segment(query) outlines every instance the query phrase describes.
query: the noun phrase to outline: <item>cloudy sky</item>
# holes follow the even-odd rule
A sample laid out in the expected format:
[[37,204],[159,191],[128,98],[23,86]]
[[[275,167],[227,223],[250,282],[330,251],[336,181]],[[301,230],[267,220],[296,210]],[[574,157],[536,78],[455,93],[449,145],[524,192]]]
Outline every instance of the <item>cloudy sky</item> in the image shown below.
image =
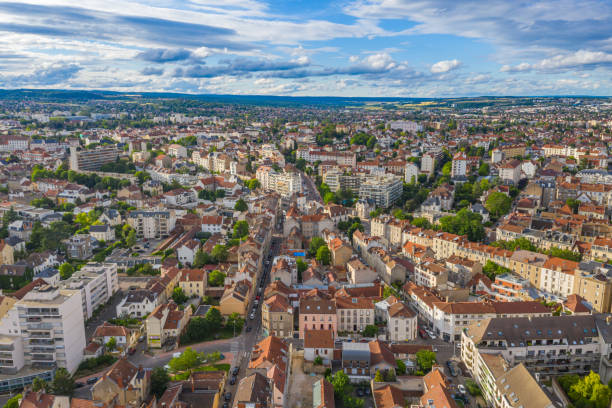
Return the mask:
[[612,95],[612,0],[599,0],[255,0],[29,0],[17,2],[0,2],[0,88],[24,88],[99,89],[123,91],[171,91],[188,93],[430,97],[488,95]]

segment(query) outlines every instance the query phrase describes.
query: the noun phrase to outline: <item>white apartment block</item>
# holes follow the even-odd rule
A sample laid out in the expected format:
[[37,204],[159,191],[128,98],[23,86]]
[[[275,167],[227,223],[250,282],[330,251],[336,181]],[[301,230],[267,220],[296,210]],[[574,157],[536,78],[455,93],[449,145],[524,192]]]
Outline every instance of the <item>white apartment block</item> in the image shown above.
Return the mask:
[[413,163],[412,162],[408,162],[405,167],[404,176],[405,181],[406,183],[410,183],[412,182],[417,183],[418,181],[419,168]]
[[157,295],[153,292],[142,289],[129,291],[116,308],[116,313],[118,317],[127,316],[135,318],[140,318],[149,314],[157,307],[158,303]]
[[324,162],[325,161],[331,161],[336,163],[342,165],[356,166],[356,156],[354,153],[346,152],[335,152],[327,151],[320,149],[305,149],[299,148],[296,155],[297,159],[303,159],[310,163],[318,161]]
[[176,218],[170,211],[146,211],[133,211],[129,213],[127,220],[129,225],[136,230],[136,233],[139,238],[153,239],[157,239],[168,236],[175,226]]
[[16,374],[25,366],[37,369],[45,369],[52,370],[57,367],[65,368],[73,374],[82,360],[84,348],[86,344],[85,339],[84,319],[81,310],[81,297],[78,291],[61,290],[55,287],[45,285],[33,289],[14,305],[0,323],[0,332],[2,336],[0,342],[0,367],[3,372],[12,372]]
[[421,172],[426,173],[430,176],[432,175],[435,170],[436,160],[436,156],[432,153],[426,153],[422,156],[421,161]]
[[64,289],[80,291],[82,299],[82,308],[84,319],[90,319],[95,310],[109,301],[110,297],[116,293],[119,289],[117,272],[117,265],[112,263],[89,263],[83,267],[69,278],[60,282],[60,287]]
[[395,130],[401,130],[407,132],[415,133],[423,130],[423,126],[413,121],[403,121],[397,120],[399,121],[391,121],[388,125],[390,129]]
[[302,180],[300,172],[288,172],[278,173],[268,166],[260,166],[256,172],[256,177],[264,190],[271,190],[277,192],[283,196],[289,197],[295,193],[300,193],[302,190]]
[[467,166],[468,160],[466,154],[463,152],[459,152],[455,154],[452,161],[451,174],[451,178],[466,176],[467,172]]
[[403,184],[401,178],[391,175],[386,175],[382,176],[370,176],[365,178],[359,187],[359,197],[362,199],[370,199],[374,201],[377,206],[386,208],[391,206],[400,198],[403,191]]

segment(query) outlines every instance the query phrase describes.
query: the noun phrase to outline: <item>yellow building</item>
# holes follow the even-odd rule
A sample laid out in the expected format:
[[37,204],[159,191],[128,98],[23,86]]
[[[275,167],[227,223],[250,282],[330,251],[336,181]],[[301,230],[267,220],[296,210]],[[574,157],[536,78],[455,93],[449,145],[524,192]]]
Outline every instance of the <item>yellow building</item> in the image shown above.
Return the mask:
[[249,301],[250,289],[249,285],[241,282],[231,287],[226,289],[220,301],[220,305],[219,309],[222,315],[227,316],[233,313],[237,313],[242,316],[246,316],[247,309]]

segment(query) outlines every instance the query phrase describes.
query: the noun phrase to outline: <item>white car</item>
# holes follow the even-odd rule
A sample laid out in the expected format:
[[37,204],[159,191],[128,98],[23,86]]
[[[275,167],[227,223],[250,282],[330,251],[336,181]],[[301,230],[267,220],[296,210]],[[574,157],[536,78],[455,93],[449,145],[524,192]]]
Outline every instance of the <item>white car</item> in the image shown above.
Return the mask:
[[173,358],[177,358],[181,356],[182,353],[180,352],[176,352],[174,353],[173,354]]
[[253,314],[252,312],[249,317],[251,319],[249,320],[254,320],[255,316],[254,312]]
[[460,384],[458,386],[459,391],[461,394],[465,394],[466,392],[466,387],[465,389],[464,385]]

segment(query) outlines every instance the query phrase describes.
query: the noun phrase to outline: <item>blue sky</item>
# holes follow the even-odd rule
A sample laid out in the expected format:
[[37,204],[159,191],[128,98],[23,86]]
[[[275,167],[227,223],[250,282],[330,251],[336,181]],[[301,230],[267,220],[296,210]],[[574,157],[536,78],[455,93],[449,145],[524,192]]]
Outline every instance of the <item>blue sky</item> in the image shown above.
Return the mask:
[[123,91],[170,91],[194,93],[357,96],[443,97],[489,95],[612,95],[612,0],[535,0],[531,1],[471,0],[189,0],[29,0],[17,2],[0,2],[0,88],[101,89]]

